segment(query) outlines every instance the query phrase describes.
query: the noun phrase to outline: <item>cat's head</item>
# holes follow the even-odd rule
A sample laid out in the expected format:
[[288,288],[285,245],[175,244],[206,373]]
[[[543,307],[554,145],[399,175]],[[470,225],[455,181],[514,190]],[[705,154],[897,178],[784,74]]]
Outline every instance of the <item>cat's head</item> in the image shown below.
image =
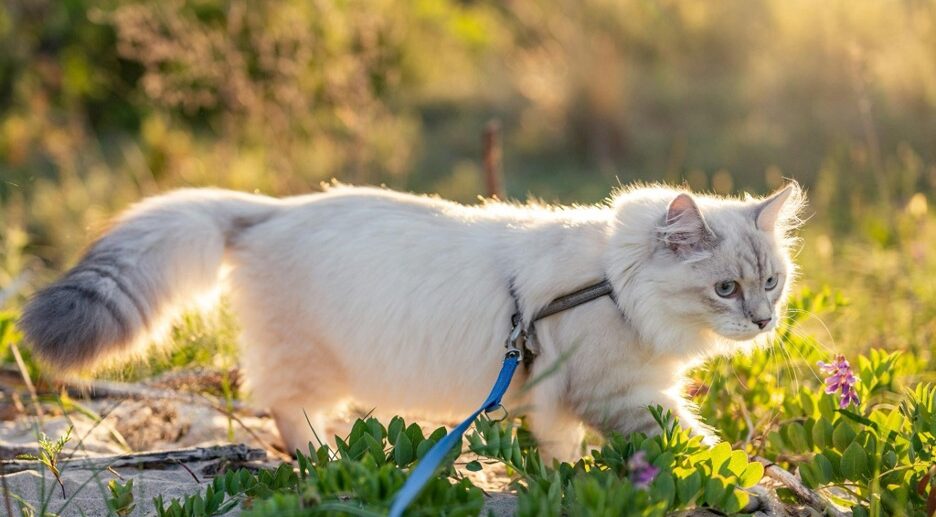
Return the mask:
[[[715,333],[726,344],[747,342],[776,328],[795,274],[791,253],[794,240],[791,234],[800,221],[797,215],[804,203],[802,192],[797,183],[792,183],[767,198],[739,200],[697,195],[665,189],[657,189],[647,198],[635,197],[623,204],[645,204],[639,217],[633,206],[619,211],[619,232],[632,226],[621,219],[631,216],[645,219],[642,244],[629,252],[644,254],[639,267],[618,277],[636,291],[637,298],[630,296],[631,306],[656,335],[684,334],[691,335],[699,331]],[[631,239],[622,239],[626,250],[628,243]]]

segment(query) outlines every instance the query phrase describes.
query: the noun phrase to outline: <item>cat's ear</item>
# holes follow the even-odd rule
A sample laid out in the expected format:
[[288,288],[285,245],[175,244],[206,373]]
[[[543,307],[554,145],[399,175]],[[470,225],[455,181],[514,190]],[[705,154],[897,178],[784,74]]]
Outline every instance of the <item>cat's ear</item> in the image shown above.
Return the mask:
[[791,182],[790,184],[758,204],[755,208],[755,224],[758,229],[767,232],[773,232],[780,226],[785,227],[789,226],[799,210],[803,202],[801,190],[797,183]]
[[667,210],[665,223],[661,231],[661,239],[672,251],[682,254],[700,251],[711,246],[715,241],[715,237],[705,221],[696,203],[690,195],[682,193],[670,202]]

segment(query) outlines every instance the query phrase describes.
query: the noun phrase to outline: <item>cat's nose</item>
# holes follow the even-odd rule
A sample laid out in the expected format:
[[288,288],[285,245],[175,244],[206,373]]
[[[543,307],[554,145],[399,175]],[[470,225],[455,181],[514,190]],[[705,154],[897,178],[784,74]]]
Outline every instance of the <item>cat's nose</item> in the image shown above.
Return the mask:
[[760,329],[764,329],[771,321],[772,318],[765,318],[767,319],[756,320],[752,320],[752,322],[756,324]]

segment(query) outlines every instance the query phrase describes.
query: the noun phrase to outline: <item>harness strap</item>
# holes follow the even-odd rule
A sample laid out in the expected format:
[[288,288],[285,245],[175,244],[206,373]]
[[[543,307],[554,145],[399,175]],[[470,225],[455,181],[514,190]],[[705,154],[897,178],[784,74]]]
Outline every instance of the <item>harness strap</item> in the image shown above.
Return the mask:
[[589,302],[601,297],[611,295],[614,290],[609,281],[605,280],[603,281],[586,287],[579,290],[555,299],[545,307],[539,310],[533,317],[532,322],[539,320]]
[[548,317],[605,296],[613,296],[613,288],[609,281],[605,280],[571,293],[558,297],[534,314],[530,322],[526,327],[522,327],[522,313],[519,299],[511,289],[517,311],[512,317],[512,324],[521,326],[523,335],[518,344],[522,352],[522,359],[527,369],[531,368],[534,359],[539,353],[535,330],[535,322]]
[[528,345],[535,339],[534,323],[539,320],[607,295],[612,295],[612,286],[606,280],[557,298],[534,315],[528,326],[524,326],[518,298],[511,292],[518,310],[511,318],[512,328],[505,345],[507,349],[501,369],[489,395],[478,409],[448,433],[428,451],[412,471],[391,504],[389,517],[401,517],[403,512],[418,495],[448,453],[456,444],[460,444],[464,434],[482,412],[491,412],[501,407],[501,401],[507,390],[518,365],[522,359],[528,367],[538,351]]

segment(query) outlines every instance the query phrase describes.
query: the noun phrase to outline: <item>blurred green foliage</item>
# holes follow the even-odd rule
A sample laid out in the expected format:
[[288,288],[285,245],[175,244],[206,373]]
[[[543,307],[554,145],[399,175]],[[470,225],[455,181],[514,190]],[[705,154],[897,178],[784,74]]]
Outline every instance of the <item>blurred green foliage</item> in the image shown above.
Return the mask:
[[573,201],[598,200],[620,181],[664,180],[722,192],[765,191],[789,175],[811,186],[812,209],[838,234],[858,228],[888,242],[895,232],[888,211],[905,203],[916,193],[930,194],[936,181],[932,143],[936,130],[936,2],[926,1],[811,2],[807,0],[748,2],[607,1],[363,0],[323,1],[198,0],[144,1],[92,0],[9,0],[0,5],[0,193],[2,225],[0,281],[6,282],[33,256],[61,269],[113,213],[144,195],[179,186],[215,185],[280,195],[305,192],[330,178],[440,194],[468,202],[483,192],[480,177],[481,130],[490,117],[502,120],[507,194]]
[[[822,345],[835,350],[902,349],[929,364],[936,330],[935,226],[928,208],[936,183],[936,111],[936,1],[729,1],[719,2],[629,1],[345,0],[341,1],[173,0],[167,2],[100,0],[9,0],[0,4],[0,265],[0,303],[16,307],[24,296],[68,266],[115,212],[146,195],[181,186],[213,185],[280,195],[307,192],[330,178],[428,192],[469,202],[482,193],[480,135],[488,119],[501,120],[507,195],[565,201],[597,201],[619,182],[663,180],[721,193],[764,192],[792,176],[808,186],[811,212],[799,260],[805,286],[835,285],[852,307],[829,315],[806,313],[800,325]],[[151,359],[141,376],[192,363],[227,368],[233,363],[233,324],[223,315],[221,323],[190,316],[173,332],[174,349]]]

